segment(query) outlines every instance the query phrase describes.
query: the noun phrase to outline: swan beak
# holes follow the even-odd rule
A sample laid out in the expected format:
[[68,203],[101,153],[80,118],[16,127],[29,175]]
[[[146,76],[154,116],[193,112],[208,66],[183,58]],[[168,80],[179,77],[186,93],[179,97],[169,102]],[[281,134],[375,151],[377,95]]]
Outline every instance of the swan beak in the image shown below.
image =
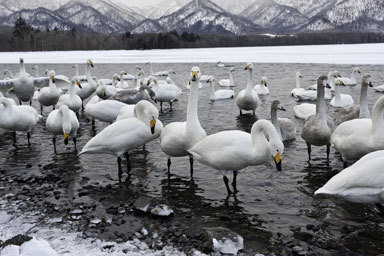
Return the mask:
[[264,86],[267,86],[267,82],[265,80],[264,82]]
[[69,134],[68,133],[64,133],[64,144],[67,145],[68,144]]
[[148,87],[151,83],[151,80],[148,80],[147,83]]
[[105,89],[103,92],[103,93],[105,97],[107,96],[106,91]]
[[80,83],[80,81],[77,81],[76,83],[81,90],[82,88],[82,87]]
[[210,77],[207,81],[207,83],[210,83],[211,81]]
[[55,83],[55,77],[53,76],[51,76],[52,82]]
[[278,110],[286,111],[286,109],[282,106],[278,108],[280,109]]
[[116,76],[116,80],[119,81],[121,81],[120,77]]
[[332,88],[327,82],[326,87],[327,88],[331,89]]
[[337,77],[341,77],[340,73],[337,73]]
[[155,130],[156,120],[157,119],[153,118],[152,119],[150,122],[151,133],[154,134]]
[[192,81],[196,81],[198,76],[198,71],[193,71],[192,74]]
[[299,78],[303,78],[304,77],[300,75]]
[[92,61],[89,61],[90,66],[91,66],[93,69],[94,65]]
[[274,160],[276,164],[277,169],[278,171],[282,171],[282,164],[281,160],[282,160],[281,156],[279,152],[278,151],[274,158]]
[[371,81],[370,81],[368,85],[370,86],[368,87],[373,87],[373,85]]
[[24,62],[23,58],[21,58],[19,59],[20,63],[23,63]]
[[250,69],[250,65],[245,65],[247,66],[243,69],[245,70],[249,70]]
[[345,84],[341,81],[340,80],[340,85],[345,86]]

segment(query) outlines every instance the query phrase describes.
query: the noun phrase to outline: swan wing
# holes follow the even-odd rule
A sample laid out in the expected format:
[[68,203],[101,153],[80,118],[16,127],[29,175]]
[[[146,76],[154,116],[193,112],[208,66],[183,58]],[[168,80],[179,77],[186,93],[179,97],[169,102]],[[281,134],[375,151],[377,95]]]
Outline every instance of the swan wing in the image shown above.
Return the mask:
[[17,78],[16,79],[12,79],[0,80],[0,92],[5,93],[9,91],[9,90],[13,88],[14,82]]

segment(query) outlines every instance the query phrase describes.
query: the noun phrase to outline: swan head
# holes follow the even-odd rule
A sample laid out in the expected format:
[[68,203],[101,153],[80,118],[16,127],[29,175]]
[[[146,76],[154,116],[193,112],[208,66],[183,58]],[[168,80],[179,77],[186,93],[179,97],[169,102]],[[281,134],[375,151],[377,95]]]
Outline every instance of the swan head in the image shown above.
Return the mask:
[[282,106],[280,101],[278,100],[274,100],[271,105],[271,109],[274,110],[279,110],[286,111],[286,109]]
[[233,66],[230,70],[230,72],[235,72],[236,70]]
[[333,74],[332,74],[334,78],[337,78],[342,77],[340,73],[337,71],[333,71]]
[[74,76],[71,80],[71,82],[73,85],[77,85],[81,90],[82,88],[80,81],[75,77]]
[[37,64],[36,66],[35,64],[32,68],[32,70],[37,70],[38,68]]
[[299,78],[303,78],[303,77],[299,71],[297,72],[296,73],[296,77]]
[[73,68],[78,68],[78,64],[76,64],[71,67]]
[[345,85],[341,79],[340,78],[336,78],[335,81],[335,85],[340,85],[345,86]]
[[369,74],[365,74],[362,79],[362,84],[368,85],[369,87],[373,87],[373,85],[371,81],[371,75]]
[[261,85],[267,86],[267,78],[266,77],[262,77],[261,81]]
[[216,80],[215,79],[215,78],[211,76],[207,79],[206,83],[211,83]]
[[120,81],[120,78],[117,73],[114,73],[113,78],[114,79],[118,81]]
[[24,63],[24,59],[22,58],[23,57],[19,58],[20,65],[22,63]]
[[317,83],[317,85],[320,86],[322,86],[326,88],[330,88],[332,87],[328,84],[328,80],[327,76],[323,75],[322,75],[318,78]]
[[200,68],[195,66],[196,67],[192,67],[191,70],[191,80],[194,81],[198,81],[200,79],[201,75]]
[[154,134],[155,132],[155,130],[156,120],[153,116],[150,122],[151,134]]
[[93,69],[94,66],[93,61],[90,59],[88,59],[87,64],[88,65],[92,67]]
[[157,78],[153,76],[149,76],[147,82],[148,87],[153,81],[156,85],[157,82]]
[[55,83],[55,71],[54,70],[50,70],[48,73],[50,78],[53,83]]
[[247,63],[244,69],[245,70],[253,70],[253,63],[249,63],[251,62]]
[[359,73],[361,73],[361,70],[360,69],[356,67],[355,69],[354,67],[354,72]]

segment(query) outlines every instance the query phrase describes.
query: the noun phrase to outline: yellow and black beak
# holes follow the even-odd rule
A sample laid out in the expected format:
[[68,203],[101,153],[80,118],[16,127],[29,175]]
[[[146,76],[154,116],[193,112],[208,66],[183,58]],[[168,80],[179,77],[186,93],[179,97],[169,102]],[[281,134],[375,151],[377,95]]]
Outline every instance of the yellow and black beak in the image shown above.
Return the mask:
[[210,77],[207,81],[207,83],[210,83],[211,82],[211,78]]
[[116,76],[116,80],[118,81],[122,81],[121,80],[119,76]]
[[103,90],[103,95],[106,97],[107,96],[106,91],[107,90]]
[[198,77],[198,73],[200,72],[197,71],[192,71],[192,81],[196,81]]
[[19,59],[20,63],[23,63],[24,62],[23,58],[21,58]]
[[151,133],[154,134],[155,131],[156,119],[155,120],[154,116],[150,122]]
[[248,63],[244,69],[245,70],[249,70],[250,69],[250,65]]
[[368,83],[369,87],[373,87],[373,85],[371,81],[369,81],[369,85]]
[[151,83],[151,82],[150,78],[147,82],[148,87]]
[[80,83],[80,81],[76,81],[76,83],[81,90],[82,88],[82,87]]
[[325,87],[329,89],[333,88],[327,83]]
[[265,80],[264,82],[264,86],[267,86],[267,82]]
[[68,133],[64,133],[64,144],[67,145],[68,143],[69,138],[69,134]]
[[50,77],[53,83],[55,83],[55,76],[52,76]]
[[337,77],[341,77],[340,73],[337,73]]
[[340,80],[340,85],[345,86],[345,84],[341,81]]
[[94,67],[94,65],[92,61],[90,59],[89,63],[92,68]]
[[279,152],[278,151],[274,158],[275,163],[278,171],[282,171],[282,160],[281,156]]

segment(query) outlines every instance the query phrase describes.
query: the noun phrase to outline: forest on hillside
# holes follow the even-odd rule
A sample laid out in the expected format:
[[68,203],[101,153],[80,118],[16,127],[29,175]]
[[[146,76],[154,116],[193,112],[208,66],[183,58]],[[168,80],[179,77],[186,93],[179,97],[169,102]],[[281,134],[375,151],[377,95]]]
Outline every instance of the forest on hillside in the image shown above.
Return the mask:
[[305,45],[326,44],[344,44],[367,43],[375,43],[384,42],[384,33],[331,31],[325,32],[310,32],[291,35],[281,35],[277,36],[265,35],[223,35],[205,34],[199,35],[185,32],[180,34],[175,31],[171,31],[166,33],[134,34],[127,32],[123,34],[105,34],[77,31],[73,29],[70,31],[60,31],[56,29],[49,31],[43,31],[34,29],[30,26],[20,17],[15,23],[14,28],[0,28],[0,51],[55,51],[78,50],[114,50],[118,49],[131,50],[161,49],[184,48],[234,47],[255,46]]

